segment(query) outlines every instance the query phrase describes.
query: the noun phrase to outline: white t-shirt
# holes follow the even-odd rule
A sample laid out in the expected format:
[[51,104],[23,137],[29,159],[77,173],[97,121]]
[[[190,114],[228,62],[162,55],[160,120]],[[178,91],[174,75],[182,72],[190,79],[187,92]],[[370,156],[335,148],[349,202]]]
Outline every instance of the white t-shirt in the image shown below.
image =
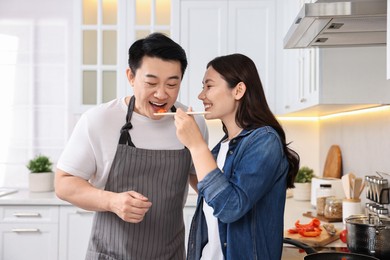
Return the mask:
[[[83,114],[77,123],[69,140],[57,164],[57,168],[75,176],[77,176],[90,181],[93,186],[100,188],[104,188],[116,151],[120,135],[120,130],[126,121],[126,116],[128,108],[123,97],[95,107]],[[165,116],[159,120],[154,120],[139,114],[133,112],[131,120],[133,127],[129,132],[135,147],[140,148],[154,150],[172,150],[183,149],[184,147],[178,139],[176,135],[176,128],[174,124],[174,117],[170,116]],[[196,121],[206,142],[208,142],[208,131],[203,116],[195,116]],[[177,101],[174,106],[186,110],[188,108]]]
[[[205,201],[203,204],[203,211],[205,215],[206,220],[208,229],[208,242],[203,249],[202,254],[201,260],[207,260],[211,259],[216,260],[224,260],[224,257],[222,251],[220,240],[218,225],[218,220],[213,214],[213,208],[209,206]],[[229,147],[229,141],[221,143],[220,150],[217,157],[217,162],[218,168],[223,169],[224,164]]]

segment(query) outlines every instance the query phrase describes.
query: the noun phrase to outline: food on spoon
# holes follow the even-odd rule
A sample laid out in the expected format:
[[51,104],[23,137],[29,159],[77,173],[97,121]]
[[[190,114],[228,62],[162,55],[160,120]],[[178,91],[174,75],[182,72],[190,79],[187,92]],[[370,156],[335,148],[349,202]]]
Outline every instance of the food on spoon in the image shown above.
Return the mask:
[[295,223],[295,228],[292,228],[287,231],[291,234],[300,234],[301,236],[308,237],[316,237],[320,235],[322,231],[322,230],[320,227],[321,222],[317,218],[313,218],[310,223],[306,224],[301,224],[299,220],[298,219]]
[[162,108],[161,108],[156,112],[159,113],[165,113],[168,111],[166,109]]

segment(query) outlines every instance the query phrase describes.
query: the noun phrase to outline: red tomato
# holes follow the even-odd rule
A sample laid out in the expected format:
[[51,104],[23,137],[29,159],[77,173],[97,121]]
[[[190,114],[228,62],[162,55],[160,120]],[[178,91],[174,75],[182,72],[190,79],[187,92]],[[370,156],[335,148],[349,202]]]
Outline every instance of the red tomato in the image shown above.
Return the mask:
[[340,232],[340,239],[343,243],[347,243],[347,231],[345,228],[344,230]]

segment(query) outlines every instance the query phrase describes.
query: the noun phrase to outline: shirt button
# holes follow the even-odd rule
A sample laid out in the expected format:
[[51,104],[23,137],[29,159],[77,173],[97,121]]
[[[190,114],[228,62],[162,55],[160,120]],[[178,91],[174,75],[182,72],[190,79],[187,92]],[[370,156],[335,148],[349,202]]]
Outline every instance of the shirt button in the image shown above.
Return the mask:
[[232,140],[233,145],[235,142],[236,144],[236,139]]
[[229,154],[233,154],[233,150],[232,152],[230,149]]
[[223,244],[225,248],[227,247],[227,243],[225,243]]

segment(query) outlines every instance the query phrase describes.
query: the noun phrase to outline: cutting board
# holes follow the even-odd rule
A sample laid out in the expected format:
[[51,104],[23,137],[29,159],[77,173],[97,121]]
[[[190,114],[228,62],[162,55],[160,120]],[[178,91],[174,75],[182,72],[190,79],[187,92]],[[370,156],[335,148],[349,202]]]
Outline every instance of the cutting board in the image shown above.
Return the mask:
[[285,229],[284,236],[285,237],[290,238],[304,243],[312,247],[322,247],[326,245],[339,239],[340,231],[341,230],[337,230],[336,234],[334,236],[330,236],[322,226],[321,227],[322,231],[320,235],[321,236],[313,237],[304,237],[298,234],[291,234],[286,230]]
[[342,159],[340,147],[337,145],[332,145],[329,150],[326,159],[324,167],[323,176],[324,177],[338,178],[340,179],[341,178],[342,166]]

